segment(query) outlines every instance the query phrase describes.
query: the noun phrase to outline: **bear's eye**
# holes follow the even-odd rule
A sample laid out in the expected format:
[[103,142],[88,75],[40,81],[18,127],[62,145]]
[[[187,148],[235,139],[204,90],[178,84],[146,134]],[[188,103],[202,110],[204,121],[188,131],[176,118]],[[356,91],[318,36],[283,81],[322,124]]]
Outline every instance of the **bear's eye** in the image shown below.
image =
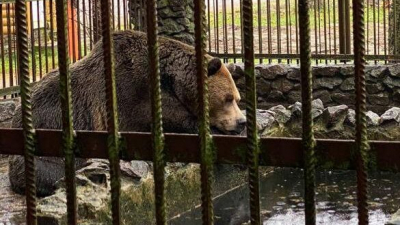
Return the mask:
[[225,97],[225,101],[228,103],[230,103],[234,101],[234,96],[230,94],[229,94]]

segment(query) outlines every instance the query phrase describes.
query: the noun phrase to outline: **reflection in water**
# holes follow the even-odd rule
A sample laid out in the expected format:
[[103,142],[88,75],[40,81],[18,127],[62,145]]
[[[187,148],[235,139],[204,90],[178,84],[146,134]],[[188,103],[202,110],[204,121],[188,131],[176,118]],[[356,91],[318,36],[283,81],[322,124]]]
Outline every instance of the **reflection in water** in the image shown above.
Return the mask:
[[[301,169],[281,168],[275,168],[273,172],[261,175],[261,200],[262,216],[265,224],[281,225],[304,224],[303,173]],[[355,171],[319,171],[317,174],[317,187],[316,191],[317,203],[317,224],[357,224],[356,185],[356,176]],[[391,214],[395,213],[400,207],[400,173],[375,172],[370,174],[370,224],[385,224],[390,218]],[[249,220],[248,193],[247,185],[243,184],[234,188],[215,198],[214,204],[215,210],[215,224],[241,224],[245,223]],[[181,215],[181,216],[172,220],[170,224],[200,224],[201,220],[201,209],[198,207],[193,210]],[[215,182],[218,183],[218,175]]]

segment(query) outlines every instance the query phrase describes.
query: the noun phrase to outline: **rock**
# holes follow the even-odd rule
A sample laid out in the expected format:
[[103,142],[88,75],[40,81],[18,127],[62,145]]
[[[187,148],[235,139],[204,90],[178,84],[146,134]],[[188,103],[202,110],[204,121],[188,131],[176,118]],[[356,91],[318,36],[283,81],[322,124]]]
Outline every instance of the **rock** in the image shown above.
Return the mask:
[[301,77],[300,68],[290,68],[288,71],[286,78],[290,80],[296,81],[300,81],[301,79]]
[[367,83],[366,85],[366,89],[369,94],[375,94],[380,92],[384,90],[384,86],[380,83]]
[[354,78],[346,78],[341,85],[340,88],[343,91],[350,91],[355,90],[355,87]]
[[[263,110],[257,109],[256,113],[257,121],[257,128],[259,133],[263,133],[263,131],[271,129],[273,127],[278,125],[277,121],[275,119],[275,115],[276,113],[269,110]],[[245,131],[241,133],[242,136],[246,135],[246,131]],[[246,110],[242,110],[242,112],[245,116],[246,114]]]
[[268,102],[280,102],[285,100],[285,98],[282,92],[277,90],[272,90],[268,96],[267,99]]
[[339,73],[344,76],[350,76],[354,77],[354,66],[342,65],[340,68],[340,69]]
[[120,165],[121,171],[124,175],[134,178],[146,178],[150,171],[149,165],[144,161],[139,161],[135,160],[133,161],[120,161]]
[[275,79],[278,76],[283,76],[287,74],[288,70],[286,66],[279,64],[271,65],[267,65],[261,64],[263,65],[258,65],[257,64],[256,69],[260,71],[261,75],[264,79],[271,80]]
[[318,90],[313,93],[313,97],[316,99],[321,99],[325,104],[328,103],[332,102],[332,100],[330,92],[326,90]]
[[370,74],[371,77],[377,78],[379,79],[384,77],[387,73],[387,71],[388,71],[386,66],[379,66],[373,65],[375,66],[371,66],[371,70],[367,69],[367,73],[366,75]]
[[354,105],[355,101],[355,94],[351,93],[343,93],[337,92],[339,93],[335,93],[331,94],[333,101],[334,101],[339,104]]
[[333,77],[339,74],[340,67],[338,66],[319,66],[317,67],[313,67],[312,72],[314,76],[332,77]]
[[16,105],[15,101],[11,100],[1,100],[0,103],[0,122],[4,122],[12,119],[15,114]]
[[301,118],[302,114],[302,103],[300,102],[295,102],[294,104],[289,106],[288,108],[291,112],[291,120],[294,119],[296,119]]
[[326,125],[327,128],[333,127],[337,125],[341,125],[343,123],[347,116],[348,112],[348,106],[344,105],[338,105],[340,106],[327,107],[323,112],[323,120]]
[[236,68],[236,64],[234,63],[230,63],[226,64],[226,67],[233,77],[233,73],[234,73]]
[[400,77],[400,66],[399,64],[396,64],[388,66],[388,70],[390,75],[394,77]]
[[301,101],[301,92],[299,91],[291,91],[290,93],[289,91],[288,98],[288,103],[294,103],[300,101]]
[[380,117],[379,115],[371,111],[369,111],[366,113],[367,119],[367,125],[370,126],[375,126],[379,125]]
[[380,119],[379,124],[384,125],[392,124],[396,124],[400,122],[400,108],[396,107],[393,107],[391,108],[381,115]]
[[393,91],[392,97],[393,101],[398,102],[400,102],[400,89],[397,89]]
[[161,21],[159,22],[162,23],[162,26],[160,26],[160,32],[164,32],[170,34],[180,33],[181,32],[185,30],[185,27],[177,23],[174,19],[170,18],[168,18]]
[[313,86],[314,89],[318,89],[325,88],[332,90],[336,87],[340,85],[342,83],[342,79],[338,77],[325,77],[323,78],[319,78],[315,79]]
[[269,109],[269,111],[275,112],[275,119],[281,124],[285,124],[290,119],[291,115],[291,111],[287,109],[283,106],[281,105],[277,105],[279,106],[275,106]]
[[261,78],[261,79],[257,81],[256,85],[257,91],[258,96],[267,97],[271,90],[271,83]]
[[245,77],[244,68],[244,64],[242,63],[235,63],[237,64],[233,64],[235,65],[233,73],[231,72],[233,79],[237,80],[238,79],[243,77],[243,78]]
[[393,78],[389,76],[388,76],[384,78],[383,83],[387,85],[389,88],[400,87],[400,78]]
[[280,91],[284,93],[286,93],[293,89],[294,86],[293,83],[288,80],[284,78],[280,79],[278,79],[273,81],[271,86],[272,88]]
[[400,210],[397,211],[397,212],[392,215],[390,219],[385,225],[400,225]]
[[378,93],[380,94],[376,94],[368,95],[367,97],[370,104],[374,105],[378,105],[385,106],[389,105],[390,101],[389,97],[387,93]]
[[312,109],[311,111],[312,115],[312,119],[316,119],[317,118],[322,114],[324,109],[323,103],[320,99],[316,99],[312,101]]
[[356,121],[355,116],[355,110],[351,109],[350,110],[349,108],[348,113],[345,120],[345,124],[352,126],[355,126]]

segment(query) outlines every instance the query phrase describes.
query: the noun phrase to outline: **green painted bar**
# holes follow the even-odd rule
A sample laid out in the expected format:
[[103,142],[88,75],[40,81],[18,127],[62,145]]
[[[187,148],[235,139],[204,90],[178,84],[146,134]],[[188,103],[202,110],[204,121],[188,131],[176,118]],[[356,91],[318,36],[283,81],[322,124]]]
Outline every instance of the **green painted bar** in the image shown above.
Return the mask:
[[108,150],[108,156],[110,163],[111,191],[112,219],[114,225],[120,224],[120,178],[119,155],[119,149],[118,118],[116,92],[116,86],[114,68],[113,45],[111,33],[111,19],[110,15],[111,5],[110,0],[101,0],[102,42],[104,58],[104,66],[105,70],[104,72],[106,84],[106,96],[107,118],[107,126],[108,136],[107,140]]
[[75,172],[75,159],[73,146],[74,142],[72,110],[71,77],[69,71],[68,44],[68,33],[67,8],[68,0],[56,0],[57,22],[57,31],[58,51],[60,82],[60,96],[62,112],[63,141],[62,146],[65,159],[65,171],[66,183],[68,224],[73,225],[77,224],[77,204],[76,195]]

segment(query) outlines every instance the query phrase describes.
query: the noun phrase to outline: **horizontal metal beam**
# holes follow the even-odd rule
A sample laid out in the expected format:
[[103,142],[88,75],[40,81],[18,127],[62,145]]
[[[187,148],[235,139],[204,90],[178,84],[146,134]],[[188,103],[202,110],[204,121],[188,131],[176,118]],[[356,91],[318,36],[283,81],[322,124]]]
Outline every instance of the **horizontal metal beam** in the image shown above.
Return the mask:
[[[297,138],[261,138],[260,143],[260,165],[265,166],[290,167],[303,168],[303,155],[301,139]],[[347,140],[318,139],[317,144],[316,151],[318,159],[318,167],[326,169],[354,169],[355,165],[353,152],[354,140]],[[167,162],[188,162],[199,163],[200,155],[199,141],[197,135],[184,134],[165,134]],[[396,141],[370,141],[371,151],[369,163],[371,169],[386,171],[399,171],[400,165],[400,142]],[[214,135],[213,138],[215,144],[216,154],[216,163],[227,164],[246,164],[246,138],[240,136]],[[151,133],[125,132],[121,132],[122,146],[122,151],[121,158],[129,160],[141,160],[152,161],[153,154],[152,150]],[[77,131],[76,138],[78,150],[76,156],[82,158],[100,158],[107,159],[107,132]],[[37,150],[36,155],[41,156],[63,157],[61,148],[62,138],[62,134],[61,130],[36,130],[37,140]],[[0,129],[0,154],[17,155],[23,155],[23,134],[21,129]]]
[[[311,58],[313,59],[326,60],[352,60],[354,59],[354,55],[350,54],[311,54]],[[264,53],[266,54],[255,54],[255,58],[277,59],[297,59],[301,58],[299,54],[270,54]],[[365,55],[365,59],[368,60],[398,60],[400,59],[400,55]],[[209,52],[209,54],[216,57],[225,58],[244,58],[243,54],[238,53],[232,54],[234,53],[219,53]]]

